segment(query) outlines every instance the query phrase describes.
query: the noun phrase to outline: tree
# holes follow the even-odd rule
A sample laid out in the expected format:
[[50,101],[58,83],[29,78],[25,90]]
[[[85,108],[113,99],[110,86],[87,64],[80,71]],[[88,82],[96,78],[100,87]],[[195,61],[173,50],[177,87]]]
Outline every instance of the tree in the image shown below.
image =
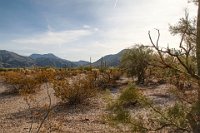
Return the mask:
[[[179,47],[181,49],[177,50],[173,50],[169,48],[163,49],[160,48],[159,45],[160,32],[157,29],[158,35],[157,39],[155,42],[152,40],[150,32],[149,33],[149,37],[153,46],[159,55],[160,57],[160,61],[161,65],[172,69],[177,71],[178,72],[183,73],[190,76],[191,78],[195,79],[198,83],[197,96],[196,103],[192,106],[191,110],[188,114],[188,117],[187,117],[193,132],[195,133],[199,133],[200,131],[200,0],[191,0],[198,6],[197,19],[196,21],[195,19],[191,20],[188,16],[189,14],[186,12],[185,18],[180,19],[179,23],[175,26],[170,26],[170,32],[175,35],[180,34],[181,35],[181,39]],[[169,64],[165,59],[165,55],[168,55],[175,58],[181,66],[180,68],[177,64]],[[196,62],[196,71],[193,66],[194,66],[191,62],[191,58],[193,58],[193,56],[197,57],[193,60]],[[196,50],[196,53],[191,52]]]
[[[198,0],[198,5],[197,20],[197,30],[196,45],[196,51],[197,63],[198,77],[200,77],[200,4],[200,0]],[[197,116],[198,120],[196,124],[195,123],[194,132],[196,132],[196,133],[200,131],[200,78],[198,80],[199,87],[198,89],[198,93],[197,108],[198,112],[197,110]]]
[[126,70],[129,75],[133,77],[133,76],[137,76],[138,80],[137,83],[144,83],[145,75],[145,70],[146,70],[150,60],[150,55],[152,51],[147,47],[142,45],[136,45],[136,46],[130,49],[126,50],[126,52],[122,55],[121,62],[121,67],[125,70]]

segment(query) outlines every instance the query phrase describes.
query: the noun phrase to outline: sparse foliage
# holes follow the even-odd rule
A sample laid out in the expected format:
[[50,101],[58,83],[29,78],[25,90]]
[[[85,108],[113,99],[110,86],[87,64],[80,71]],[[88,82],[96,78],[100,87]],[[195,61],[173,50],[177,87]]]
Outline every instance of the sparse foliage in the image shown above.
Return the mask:
[[[195,19],[193,20],[189,19],[189,15],[186,11],[185,16],[185,18],[180,19],[179,23],[175,26],[170,26],[170,30],[172,34],[177,35],[175,34],[180,34],[181,36],[181,40],[179,46],[179,50],[167,48],[163,49],[159,47],[160,32],[161,31],[157,30],[158,34],[158,39],[154,42],[152,39],[150,32],[149,33],[149,37],[153,46],[159,55],[160,59],[159,63],[160,62],[161,66],[172,69],[177,72],[190,77],[194,79],[199,85],[199,86],[196,91],[198,96],[195,101],[192,108],[190,106],[186,104],[185,108],[190,107],[190,112],[187,112],[187,116],[190,116],[187,118],[191,118],[192,119],[187,119],[187,124],[190,124],[190,128],[194,133],[198,133],[200,130],[200,110],[196,109],[200,107],[200,66],[200,27],[200,4],[199,6],[200,1],[199,0],[194,2],[198,3],[197,24]],[[166,55],[171,57],[174,61],[174,63],[170,63],[166,61]]]
[[55,96],[59,98],[64,102],[69,103],[67,104],[74,105],[79,104],[85,102],[87,99],[92,97],[95,96],[96,92],[94,85],[93,77],[83,75],[85,76],[81,77],[76,77],[70,80],[70,79],[55,80],[53,81],[53,85],[55,92]]
[[138,45],[132,48],[127,50],[122,56],[121,63],[121,67],[126,70],[129,75],[133,77],[133,76],[137,76],[138,80],[137,82],[140,83],[144,83],[145,76],[145,72],[149,64],[151,57],[151,52],[152,52],[149,48],[142,45]]

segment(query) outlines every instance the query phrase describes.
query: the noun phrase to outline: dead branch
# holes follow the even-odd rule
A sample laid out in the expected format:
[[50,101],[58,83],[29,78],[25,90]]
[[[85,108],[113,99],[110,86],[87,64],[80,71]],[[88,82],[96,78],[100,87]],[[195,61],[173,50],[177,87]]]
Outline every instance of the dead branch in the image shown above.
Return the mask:
[[37,133],[39,133],[41,128],[45,121],[48,117],[52,109],[51,107],[52,103],[51,97],[49,91],[49,89],[47,83],[45,83],[46,85],[47,93],[49,100],[49,104],[46,114],[42,120],[38,128]]
[[[173,69],[179,72],[183,73],[187,75],[189,75],[194,78],[198,80],[200,79],[200,77],[192,71],[190,66],[188,64],[189,61],[188,60],[189,55],[192,48],[191,46],[189,49],[184,48],[182,44],[183,44],[183,39],[185,35],[185,32],[182,36],[180,43],[180,48],[184,50],[186,52],[182,53],[172,53],[174,52],[169,49],[169,48],[166,50],[160,49],[158,43],[159,45],[160,31],[157,29],[156,28],[158,36],[157,35],[156,45],[154,42],[151,36],[151,32],[149,31],[148,33],[150,41],[154,48],[157,52],[161,60],[161,63],[165,66],[169,68]],[[177,67],[172,65],[172,64],[167,63],[165,60],[164,54],[167,54],[171,56],[176,58],[179,62],[181,65],[186,71],[182,70]],[[185,62],[180,58],[183,57],[183,56],[187,57],[185,58]]]

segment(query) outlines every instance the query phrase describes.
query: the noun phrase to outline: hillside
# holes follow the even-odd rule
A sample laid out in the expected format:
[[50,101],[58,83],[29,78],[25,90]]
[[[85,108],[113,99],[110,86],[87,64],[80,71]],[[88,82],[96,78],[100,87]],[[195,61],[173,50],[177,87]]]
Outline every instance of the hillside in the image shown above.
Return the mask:
[[91,62],[85,61],[79,60],[81,61],[76,62],[72,62],[78,66],[85,66],[89,64]]
[[42,54],[44,55],[38,54],[33,54],[29,57],[35,60],[36,66],[47,67],[45,66],[58,67],[74,67],[78,66],[74,63],[70,61],[63,59],[60,58],[50,53],[48,54]]
[[[33,66],[46,67],[59,67],[57,68],[64,67],[71,67],[86,66],[90,63],[87,61],[79,60],[81,61],[74,62],[60,58],[51,53],[45,54],[33,54],[28,57],[19,55],[13,52],[8,51],[4,50],[0,50],[0,67],[5,68],[10,68],[29,67]],[[101,58],[92,64],[92,66],[99,67],[100,67],[102,63],[102,61],[104,65],[111,67],[115,67],[119,65],[121,56],[125,50],[123,50],[116,54],[113,54],[107,55]]]
[[120,62],[120,59],[122,55],[126,50],[125,48],[124,50],[123,50],[116,54],[113,54],[107,55],[101,58],[92,64],[92,65],[96,67],[101,66],[102,62],[105,66],[106,63],[106,66],[114,67],[119,66]]
[[22,56],[15,53],[4,50],[0,50],[0,67],[10,68],[23,67],[29,67],[35,65],[35,61],[32,59],[28,57]]

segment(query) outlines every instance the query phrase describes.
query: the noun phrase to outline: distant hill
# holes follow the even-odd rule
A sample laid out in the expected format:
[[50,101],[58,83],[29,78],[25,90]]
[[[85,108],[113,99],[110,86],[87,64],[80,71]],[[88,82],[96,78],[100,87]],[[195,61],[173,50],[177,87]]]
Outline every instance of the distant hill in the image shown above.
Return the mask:
[[9,68],[25,67],[29,67],[35,65],[35,61],[32,59],[28,57],[22,56],[15,53],[4,50],[0,50],[0,67]]
[[29,56],[29,57],[33,59],[44,58],[58,59],[60,58],[51,53],[47,53],[49,54],[33,54]]
[[107,55],[101,58],[92,64],[92,65],[96,67],[101,66],[102,62],[105,64],[106,62],[106,66],[114,67],[119,66],[121,57],[122,55],[126,50],[125,48],[124,50],[123,50],[116,54]]
[[77,62],[72,62],[78,66],[86,66],[90,64],[91,63],[87,61],[83,61],[81,60]]
[[42,54],[44,55],[38,54],[33,54],[29,56],[31,58],[35,60],[36,66],[45,67],[49,66],[50,67],[74,67],[78,66],[74,63],[70,61],[63,59],[62,59],[58,57],[53,54],[49,53],[50,54]]
[[[66,67],[74,67],[83,66],[87,66],[90,64],[89,62],[80,60],[81,61],[74,62],[60,58],[51,53],[45,54],[33,54],[28,57],[19,55],[13,52],[11,52],[4,50],[0,50],[0,67],[3,68],[10,68],[29,67],[35,66],[42,67],[59,67],[57,68]],[[106,62],[106,66],[114,67],[119,65],[120,63],[120,59],[122,55],[126,50],[123,50],[116,54],[107,55],[101,58],[92,64],[92,66],[98,67],[101,66],[102,62],[105,64]]]

